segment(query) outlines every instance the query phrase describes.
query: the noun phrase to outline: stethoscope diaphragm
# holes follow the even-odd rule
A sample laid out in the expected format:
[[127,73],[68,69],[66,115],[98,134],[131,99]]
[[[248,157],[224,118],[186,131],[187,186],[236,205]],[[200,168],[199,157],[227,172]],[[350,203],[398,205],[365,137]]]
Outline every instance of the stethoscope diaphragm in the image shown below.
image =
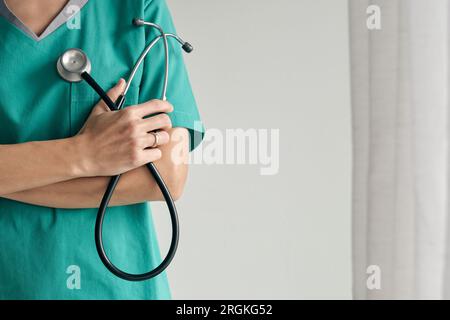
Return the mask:
[[88,57],[82,50],[78,49],[69,49],[60,56],[57,62],[57,69],[60,76],[65,80],[69,82],[79,82],[83,81],[82,74],[91,72],[91,64]]

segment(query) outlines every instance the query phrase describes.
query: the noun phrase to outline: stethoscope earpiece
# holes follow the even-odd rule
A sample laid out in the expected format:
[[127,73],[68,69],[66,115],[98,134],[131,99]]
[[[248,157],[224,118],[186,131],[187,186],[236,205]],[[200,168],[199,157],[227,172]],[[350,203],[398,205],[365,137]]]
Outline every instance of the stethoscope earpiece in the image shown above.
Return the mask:
[[[165,34],[165,36],[174,38],[182,45],[182,49],[187,53],[191,53],[194,49],[194,48],[190,43],[186,42],[179,37],[179,36],[172,34]],[[145,25],[149,26],[154,27],[160,30],[160,31],[163,35],[164,33],[160,26],[156,24],[148,22],[140,18],[135,18],[132,20],[132,24],[138,27],[145,26]]]
[[138,26],[143,26],[145,25],[145,21],[143,19],[139,18],[134,18],[132,21],[133,25]]
[[190,43],[186,42],[182,45],[182,49],[187,53],[191,53],[194,49],[194,48]]
[[60,76],[65,80],[72,83],[75,82],[79,82],[83,81],[82,74],[91,72],[91,64],[89,59],[83,51],[79,49],[69,49],[63,53],[60,57],[57,62],[57,69]]

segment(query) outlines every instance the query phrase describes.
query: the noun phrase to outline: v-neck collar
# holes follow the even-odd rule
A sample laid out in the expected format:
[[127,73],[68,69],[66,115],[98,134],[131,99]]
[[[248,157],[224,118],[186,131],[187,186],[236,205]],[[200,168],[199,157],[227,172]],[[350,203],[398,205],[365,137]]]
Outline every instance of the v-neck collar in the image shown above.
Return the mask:
[[42,40],[48,36],[76,15],[89,0],[69,0],[68,2],[60,12],[51,22],[40,36],[38,36],[32,31],[10,10],[6,4],[5,0],[0,0],[0,15],[2,15],[11,23],[21,30],[30,37],[34,40],[38,42]]

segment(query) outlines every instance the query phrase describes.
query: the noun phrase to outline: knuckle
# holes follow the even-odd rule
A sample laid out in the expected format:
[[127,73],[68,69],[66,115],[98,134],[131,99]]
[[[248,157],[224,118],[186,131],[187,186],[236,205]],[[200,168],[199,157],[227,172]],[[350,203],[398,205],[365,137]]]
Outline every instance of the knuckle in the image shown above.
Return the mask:
[[137,151],[139,147],[139,140],[133,137],[130,137],[130,139],[129,143],[130,147],[132,150],[132,152],[137,152]]
[[155,111],[155,113],[162,112],[172,112],[173,108],[173,107],[169,102],[161,100],[152,100],[151,102]]
[[161,131],[160,134],[161,139],[161,143],[166,144],[170,141],[170,135],[165,131]]
[[155,104],[155,107],[159,110],[163,109],[164,107],[164,101],[162,100],[154,100]]
[[167,101],[159,100],[159,111],[162,112],[169,112],[169,111],[171,108],[171,104]]
[[162,111],[167,113],[171,113],[173,111],[173,107],[172,104],[168,103],[170,102],[164,101],[163,104],[164,102],[164,106]]
[[148,106],[152,113],[158,113],[161,108],[161,100],[155,100],[157,99],[149,101]]
[[134,118],[134,112],[133,108],[127,108],[121,111],[122,113],[123,118],[127,120],[130,120]]
[[138,132],[137,124],[133,121],[128,121],[126,125],[126,135],[131,138],[129,139],[133,139],[137,136]]
[[159,120],[161,125],[165,127],[170,127],[172,123],[171,124],[171,120],[170,117],[166,114],[162,114],[160,115],[159,116]]
[[120,120],[120,123],[125,124],[125,125],[130,123],[132,119],[129,113],[127,112],[128,113],[124,113],[126,112],[122,113],[119,120]]
[[168,102],[166,102],[167,106],[167,112],[170,113],[174,111],[174,108],[172,104]]

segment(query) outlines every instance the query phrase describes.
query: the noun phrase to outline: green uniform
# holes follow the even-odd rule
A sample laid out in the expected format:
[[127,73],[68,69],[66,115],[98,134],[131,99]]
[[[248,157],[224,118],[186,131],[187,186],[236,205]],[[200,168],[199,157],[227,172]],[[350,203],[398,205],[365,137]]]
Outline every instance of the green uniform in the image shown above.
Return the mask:
[[[121,77],[126,78],[144,48],[158,33],[149,28],[133,26],[132,18],[139,17],[162,25],[166,32],[175,32],[169,11],[164,0],[84,0],[79,16],[70,23],[59,23],[42,38],[31,36],[24,26],[5,15],[0,16],[0,144],[10,144],[66,138],[77,134],[99,98],[85,82],[70,84],[60,78],[56,69],[57,58],[68,48],[79,48],[86,52],[92,63],[92,76],[107,90]],[[97,209],[66,210],[30,205],[0,198],[0,299],[170,299],[171,295],[165,273],[150,281],[135,283],[122,280],[111,274],[102,264],[97,254],[94,239],[94,227]],[[143,273],[158,265],[161,259],[149,204],[140,204],[109,208],[104,225],[104,241],[108,255],[117,266],[131,273]],[[199,115],[185,68],[180,47],[171,42],[171,62],[168,97],[175,110],[171,115],[174,127],[187,127],[191,134],[191,150],[199,143],[203,135],[203,128],[199,123]],[[127,98],[127,107],[160,97],[164,67],[163,45],[161,41],[154,50],[138,73]]]

